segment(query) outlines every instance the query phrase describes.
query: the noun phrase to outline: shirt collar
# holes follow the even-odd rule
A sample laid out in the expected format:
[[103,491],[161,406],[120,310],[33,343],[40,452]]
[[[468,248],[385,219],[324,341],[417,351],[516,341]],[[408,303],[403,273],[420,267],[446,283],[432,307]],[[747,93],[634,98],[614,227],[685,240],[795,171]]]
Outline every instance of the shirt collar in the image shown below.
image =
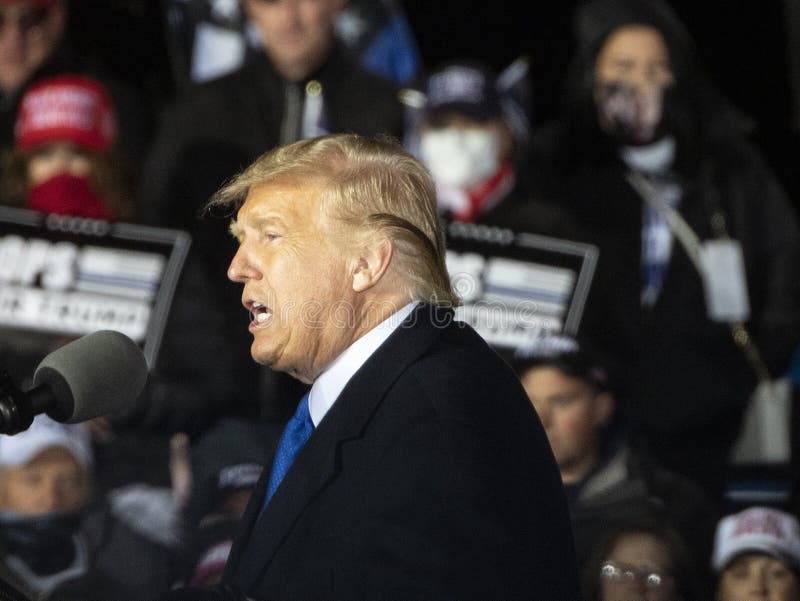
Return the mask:
[[309,396],[309,407],[311,418],[316,428],[332,406],[350,379],[370,357],[411,313],[419,301],[412,301],[393,314],[357,340],[341,353],[313,383]]

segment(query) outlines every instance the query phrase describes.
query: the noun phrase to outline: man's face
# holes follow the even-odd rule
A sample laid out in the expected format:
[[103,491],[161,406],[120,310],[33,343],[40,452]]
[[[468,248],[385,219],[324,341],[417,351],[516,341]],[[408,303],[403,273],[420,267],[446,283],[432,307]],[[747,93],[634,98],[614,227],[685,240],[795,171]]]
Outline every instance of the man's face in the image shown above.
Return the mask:
[[346,246],[342,244],[343,235],[335,229],[333,220],[323,213],[316,187],[293,182],[262,184],[251,189],[231,228],[240,245],[228,269],[228,278],[244,285],[242,300],[252,317],[248,327],[254,338],[250,353],[257,362],[288,373],[309,384],[354,340],[353,318],[357,304]]
[[65,24],[64,8],[59,1],[49,7],[39,6],[25,2],[0,2],[0,88],[6,91],[14,91],[20,86],[49,58],[62,36]]
[[491,176],[496,174],[512,150],[512,139],[510,131],[502,119],[479,121],[458,113],[451,113],[444,115],[438,115],[423,125],[420,142],[420,151],[422,160],[431,171],[437,184],[468,190],[481,183]]
[[322,63],[329,50],[334,37],[334,25],[336,17],[345,4],[345,0],[246,0],[244,7],[248,17],[258,30],[264,47],[272,62],[285,78],[292,80],[299,80],[305,78]]
[[85,470],[78,464],[70,452],[60,447],[51,447],[44,450],[27,463],[18,467],[4,466],[0,480],[0,509],[30,516],[59,512],[70,512],[79,510],[86,504],[88,497],[88,477]]
[[593,467],[597,459],[597,448],[600,428],[609,420],[612,402],[608,394],[600,395],[584,380],[568,376],[555,367],[539,366],[528,370],[522,377],[522,383],[543,425],[564,481],[568,483],[578,480]]

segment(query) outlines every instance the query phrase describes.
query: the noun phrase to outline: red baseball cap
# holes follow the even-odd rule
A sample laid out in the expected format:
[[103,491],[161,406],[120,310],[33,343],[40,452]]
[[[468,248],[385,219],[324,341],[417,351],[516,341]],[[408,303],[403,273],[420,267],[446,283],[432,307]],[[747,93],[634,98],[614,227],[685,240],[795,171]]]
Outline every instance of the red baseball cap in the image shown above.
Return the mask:
[[92,78],[78,75],[61,75],[35,83],[23,95],[17,117],[15,129],[16,149],[26,150],[59,140],[67,140],[92,151],[104,151],[111,147],[117,136],[117,120],[112,101],[102,85]]

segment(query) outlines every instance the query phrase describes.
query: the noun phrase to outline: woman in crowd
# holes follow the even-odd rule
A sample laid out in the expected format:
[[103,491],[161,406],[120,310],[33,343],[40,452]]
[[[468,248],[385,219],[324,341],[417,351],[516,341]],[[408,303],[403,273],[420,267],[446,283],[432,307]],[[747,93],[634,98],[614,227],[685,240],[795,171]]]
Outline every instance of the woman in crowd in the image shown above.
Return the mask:
[[776,508],[755,506],[726,517],[719,522],[716,533],[713,560],[713,567],[717,577],[717,601],[800,601],[800,526],[795,516]]
[[610,523],[603,538],[596,545],[584,569],[583,580],[585,601],[692,601],[707,598],[703,591],[703,584],[692,561],[690,552],[684,540],[675,529],[662,521],[644,516],[619,518]]
[[758,381],[782,375],[800,338],[800,282],[795,275],[800,256],[800,234],[795,213],[770,167],[747,137],[747,122],[705,77],[689,34],[668,5],[660,0],[590,0],[576,14],[576,50],[566,82],[563,116],[535,134],[531,163],[537,193],[568,211],[599,251],[599,260],[582,325],[582,331],[598,342],[628,374],[623,393],[624,409],[636,441],[645,443],[663,465],[693,478],[719,500],[724,490],[728,457],[741,426],[743,411]]
[[[190,250],[174,295],[157,362],[152,367],[147,386],[137,403],[115,415],[92,422],[98,442],[108,443],[97,446],[100,486],[109,488],[141,480],[158,486],[169,485],[168,438],[176,432],[196,433],[229,409],[232,399],[232,360],[222,332],[222,317],[208,309],[208,298],[214,293],[207,275]],[[131,184],[119,164],[117,112],[109,93],[98,80],[82,75],[66,74],[40,80],[23,94],[16,122],[14,150],[0,180],[0,197],[7,204],[43,212],[116,222],[132,218],[135,214]],[[6,354],[22,366],[20,373],[30,372],[42,356],[21,357],[21,345],[0,339],[0,359]],[[141,461],[145,451],[154,453],[152,461]]]
[[115,151],[117,136],[117,116],[110,97],[102,85],[92,78],[76,75],[62,75],[40,81],[23,95],[16,122],[14,150],[4,169],[0,194],[4,203],[45,212],[111,220],[125,220],[133,215],[132,197]]

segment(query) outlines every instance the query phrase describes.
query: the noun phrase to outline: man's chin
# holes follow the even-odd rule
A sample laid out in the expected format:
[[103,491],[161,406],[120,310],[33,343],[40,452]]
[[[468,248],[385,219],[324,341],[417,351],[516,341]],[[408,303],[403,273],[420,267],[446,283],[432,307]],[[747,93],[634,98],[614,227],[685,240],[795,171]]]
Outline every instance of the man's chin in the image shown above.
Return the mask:
[[251,346],[251,356],[254,361],[259,364],[270,368],[281,372],[281,370],[275,366],[279,357],[277,353],[273,350],[267,350],[259,347],[255,340]]
[[251,350],[251,356],[255,362],[274,371],[285,373],[297,379],[304,381],[303,377],[294,365],[289,365],[281,361],[281,355],[274,352],[267,352],[257,349],[254,344]]

